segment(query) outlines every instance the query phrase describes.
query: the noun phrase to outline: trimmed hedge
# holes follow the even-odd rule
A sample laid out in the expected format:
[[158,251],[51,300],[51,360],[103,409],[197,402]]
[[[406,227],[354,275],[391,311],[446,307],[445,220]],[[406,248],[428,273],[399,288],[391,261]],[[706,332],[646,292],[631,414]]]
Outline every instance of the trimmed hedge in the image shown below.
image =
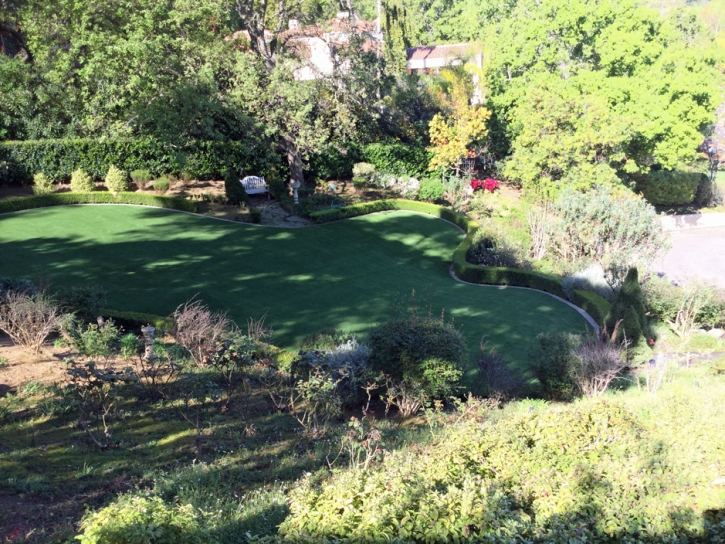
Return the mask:
[[604,326],[606,318],[610,311],[611,307],[610,303],[605,299],[592,291],[586,290],[574,290],[572,300],[575,305],[581,308],[589,314],[600,326]]
[[651,172],[638,181],[637,190],[641,191],[646,200],[654,205],[682,205],[692,203],[695,199],[700,185],[709,183],[709,179],[706,174],[698,172],[660,170]]
[[147,325],[152,325],[158,330],[163,330],[167,331],[173,329],[173,320],[169,317],[164,317],[140,312],[120,311],[109,309],[102,309],[101,313],[104,317],[112,319],[119,324],[127,328],[133,327],[138,329]]
[[421,177],[427,174],[431,155],[424,147],[393,142],[392,143],[382,142],[362,146],[352,143],[344,144],[341,148],[331,147],[323,152],[311,156],[307,170],[311,176],[324,179],[335,178],[346,178],[352,175],[353,164],[360,162],[366,162],[375,165],[377,172],[392,174],[397,176],[406,175]]
[[104,178],[110,166],[114,165],[126,172],[138,169],[145,169],[156,175],[171,173],[189,172],[197,179],[221,179],[225,170],[229,168],[251,174],[264,175],[269,168],[279,162],[280,158],[271,151],[269,147],[249,141],[190,141],[179,145],[148,138],[130,139],[97,140],[89,139],[20,141],[0,142],[0,161],[7,162],[9,182],[24,182],[31,179],[35,173],[41,172],[53,180],[67,180],[74,170],[81,169],[90,174],[93,179],[100,180]]
[[20,211],[30,209],[63,205],[84,204],[132,204],[150,206],[196,213],[198,209],[198,202],[176,197],[169,197],[139,193],[120,193],[116,196],[106,192],[93,192],[91,193],[56,193],[23,197],[16,197],[0,201],[0,214]]
[[527,287],[547,292],[563,298],[565,297],[560,281],[556,278],[542,273],[527,270],[479,266],[468,263],[465,258],[475,233],[479,228],[479,224],[472,219],[444,207],[433,204],[400,199],[390,199],[357,204],[337,209],[314,212],[309,217],[318,224],[388,210],[405,210],[416,211],[439,217],[455,224],[468,233],[453,253],[453,270],[458,278],[471,283]]

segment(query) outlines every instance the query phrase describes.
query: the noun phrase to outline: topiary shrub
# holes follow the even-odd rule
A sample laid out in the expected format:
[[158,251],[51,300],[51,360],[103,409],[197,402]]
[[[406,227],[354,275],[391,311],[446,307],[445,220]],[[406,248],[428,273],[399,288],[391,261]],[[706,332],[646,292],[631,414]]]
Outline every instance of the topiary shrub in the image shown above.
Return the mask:
[[141,186],[145,185],[147,183],[151,180],[151,172],[146,169],[137,169],[130,172],[131,179],[136,183]]
[[652,353],[650,345],[653,341],[653,336],[646,313],[644,302],[644,296],[639,282],[637,268],[631,268],[627,274],[621,289],[611,307],[610,312],[605,322],[608,332],[613,333],[617,323],[621,321],[616,338],[620,342],[627,341],[629,345],[627,355],[631,364],[640,365],[651,359]]
[[80,169],[73,171],[71,177],[70,186],[72,192],[91,192],[95,190],[95,186],[91,177],[87,173]]
[[249,197],[237,174],[233,170],[229,169],[225,172],[224,181],[225,194],[228,202],[233,205],[238,205],[249,202]]
[[418,197],[420,200],[435,201],[442,198],[446,190],[441,180],[438,176],[428,177],[421,179]]
[[75,538],[82,544],[177,544],[181,542],[193,544],[212,544],[216,542],[204,527],[202,519],[190,505],[170,506],[157,496],[148,498],[130,495],[125,495],[110,505],[85,517],[81,523],[81,534]]
[[699,186],[709,182],[706,174],[698,172],[660,170],[651,172],[637,181],[637,190],[641,192],[647,201],[654,205],[682,205],[692,203],[696,198]]
[[41,195],[53,193],[53,183],[45,174],[41,173],[36,173],[33,178],[33,191],[35,195]]
[[105,185],[109,192],[115,195],[121,192],[128,191],[128,179],[126,173],[115,166],[111,164],[105,178]]

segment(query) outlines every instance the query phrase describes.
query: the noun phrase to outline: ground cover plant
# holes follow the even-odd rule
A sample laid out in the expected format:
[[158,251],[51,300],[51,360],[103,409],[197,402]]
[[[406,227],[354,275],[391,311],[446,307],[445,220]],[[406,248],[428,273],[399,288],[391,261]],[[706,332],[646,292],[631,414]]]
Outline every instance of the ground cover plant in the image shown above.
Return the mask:
[[104,279],[108,306],[115,309],[169,315],[180,302],[198,295],[215,310],[226,310],[236,320],[267,315],[267,325],[274,330],[273,341],[281,347],[291,347],[306,334],[330,326],[362,334],[390,317],[391,302],[416,290],[425,295],[437,314],[443,308],[467,337],[470,352],[477,351],[479,338],[485,331],[492,346],[505,353],[515,365],[525,366],[526,342],[541,332],[584,331],[584,320],[573,309],[542,293],[500,288],[471,286],[454,282],[449,275],[451,255],[463,235],[455,228],[434,218],[408,212],[395,212],[365,216],[312,229],[277,230],[228,223],[147,208],[97,206],[89,207],[53,208],[0,216],[0,239],[5,257],[0,274],[18,278],[50,273],[58,284],[72,286]]

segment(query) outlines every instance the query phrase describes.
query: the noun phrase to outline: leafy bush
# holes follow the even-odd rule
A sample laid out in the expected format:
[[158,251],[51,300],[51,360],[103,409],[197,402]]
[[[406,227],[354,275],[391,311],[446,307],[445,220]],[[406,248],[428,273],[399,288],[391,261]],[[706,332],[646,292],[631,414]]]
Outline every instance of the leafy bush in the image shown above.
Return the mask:
[[106,192],[95,192],[91,193],[53,193],[53,194],[11,198],[0,201],[0,213],[9,213],[29,209],[63,205],[94,203],[115,204],[129,204],[142,205],[193,212],[198,212],[198,202],[176,197],[169,197],[139,193],[120,193],[115,196]]
[[[613,303],[609,314],[606,320],[606,325],[609,331],[613,331],[617,321],[624,320],[619,332],[620,340],[623,334],[635,346],[639,341],[640,337],[644,335],[648,338],[652,336],[644,304],[644,296],[639,282],[637,268],[630,268],[620,291]],[[626,329],[629,324],[629,330]]]
[[469,263],[485,266],[512,268],[526,268],[530,266],[529,262],[526,258],[525,253],[522,247],[518,246],[503,236],[491,229],[480,229],[474,234],[471,245],[468,250],[466,255],[466,259]]
[[262,213],[264,212],[258,208],[252,207],[248,209],[250,210],[249,211],[252,222],[257,224],[261,223],[262,217]]
[[280,535],[289,542],[523,542],[615,542],[643,540],[700,534],[698,517],[691,509],[688,494],[668,491],[686,489],[673,481],[667,455],[631,413],[616,404],[598,401],[520,413],[486,424],[483,432],[480,423],[472,418],[447,427],[431,447],[389,452],[381,464],[362,470],[338,471],[322,480],[309,474],[290,494],[290,514],[280,526]]
[[464,336],[450,323],[445,321],[443,317],[419,316],[413,304],[409,315],[397,317],[371,331],[369,338],[370,356],[369,363],[372,370],[386,374],[395,382],[402,383],[411,388],[416,384],[420,387],[423,395],[434,398],[442,398],[454,392],[462,374],[461,370],[465,361],[466,351]]
[[102,315],[102,309],[105,305],[106,301],[106,292],[101,287],[93,285],[88,285],[84,286],[74,286],[60,289],[54,296],[57,303],[64,313],[74,313],[79,317],[86,321],[93,320]]
[[151,172],[146,169],[136,169],[130,172],[130,176],[133,181],[139,184],[144,185],[151,180]]
[[345,202],[340,198],[331,194],[316,194],[300,201],[298,209],[298,216],[309,218],[312,213],[333,208],[344,206]]
[[581,347],[581,338],[577,335],[566,333],[547,334],[543,333],[537,336],[538,350],[532,350],[529,355],[532,372],[541,384],[543,397],[550,400],[561,401],[571,400],[576,394],[576,385],[572,371],[577,366],[577,358],[573,352]]
[[156,192],[163,193],[167,192],[170,189],[171,181],[167,176],[161,176],[153,182],[153,187]]
[[442,198],[446,189],[439,177],[435,176],[431,177],[426,177],[421,180],[418,196],[420,200],[432,201],[436,201]]
[[41,173],[36,173],[33,177],[33,191],[35,195],[40,195],[49,194],[53,192],[53,182],[45,174]]
[[69,178],[73,170],[82,169],[98,180],[102,178],[113,163],[123,171],[149,170],[154,175],[187,171],[199,180],[220,179],[227,167],[238,171],[263,172],[281,160],[272,149],[252,139],[245,141],[212,141],[188,140],[181,144],[145,138],[99,140],[87,139],[45,140],[13,142],[0,142],[0,161],[6,161],[8,166],[8,179],[13,182],[22,182],[31,178],[33,173],[42,172],[51,179],[57,181]]
[[238,205],[249,202],[249,197],[236,172],[230,169],[225,172],[224,179],[224,184],[225,194],[228,202],[233,205]]
[[119,193],[128,191],[128,181],[126,173],[119,169],[115,166],[111,164],[105,178],[105,186],[112,194],[116,195]]
[[80,169],[78,169],[72,172],[70,184],[71,191],[76,192],[90,192],[95,190],[95,185],[90,175]]
[[368,179],[376,172],[376,168],[374,164],[361,162],[354,164],[352,170],[353,176]]
[[351,180],[353,181],[353,185],[356,191],[360,192],[364,190],[366,186],[367,182],[367,178],[363,177],[355,177]]
[[104,308],[101,313],[107,317],[112,318],[118,323],[126,328],[140,328],[148,325],[152,325],[159,331],[168,331],[172,330],[174,325],[172,319],[151,314],[136,312],[127,312]]
[[431,155],[427,148],[397,143],[374,143],[363,147],[362,154],[365,161],[374,165],[377,172],[392,174],[398,176],[402,175],[421,176],[427,173]]
[[664,322],[670,321],[674,321],[678,312],[682,295],[682,289],[676,286],[668,279],[654,275],[650,277],[642,283],[641,288],[645,307],[647,315],[652,319]]
[[654,208],[643,199],[622,194],[616,195],[606,188],[601,187],[586,193],[564,191],[554,206],[560,217],[559,230],[556,241],[559,254],[569,262],[588,261],[598,261],[610,277],[608,284],[616,286],[621,282],[629,267],[639,265],[646,267],[667,247],[667,239]]
[[562,287],[566,295],[567,299],[573,302],[575,290],[585,290],[593,292],[610,303],[615,299],[615,293],[611,287],[607,282],[604,271],[600,265],[594,264],[584,269],[564,278],[562,282]]
[[81,544],[176,544],[180,542],[192,544],[212,544],[216,542],[204,528],[202,519],[190,505],[170,506],[158,497],[143,497],[131,495],[124,495],[108,506],[96,512],[88,514],[81,523],[81,533],[77,538]]
[[709,183],[709,178],[703,173],[678,170],[673,171],[665,170],[659,170],[651,172],[637,181],[637,190],[642,192],[645,199],[653,205],[680,205],[692,203],[695,199],[700,185],[704,183]]

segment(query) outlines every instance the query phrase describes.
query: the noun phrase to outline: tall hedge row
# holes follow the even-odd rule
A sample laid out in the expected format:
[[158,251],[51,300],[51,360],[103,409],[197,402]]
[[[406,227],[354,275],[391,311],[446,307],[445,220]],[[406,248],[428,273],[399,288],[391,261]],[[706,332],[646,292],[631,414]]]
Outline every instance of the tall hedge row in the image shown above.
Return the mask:
[[308,174],[313,177],[326,179],[335,178],[343,178],[351,176],[353,165],[358,162],[367,162],[375,165],[378,172],[396,175],[410,175],[416,177],[423,177],[428,171],[428,165],[430,161],[430,153],[422,146],[409,145],[396,142],[383,142],[361,146],[352,142],[340,147],[331,147],[322,152],[311,156],[308,163]]
[[249,174],[264,175],[271,166],[278,164],[280,158],[268,148],[251,141],[190,141],[183,144],[175,144],[147,138],[98,140],[89,139],[0,142],[0,161],[5,163],[0,182],[27,182],[37,173],[41,172],[55,181],[66,181],[74,170],[82,169],[97,180],[103,179],[112,164],[127,172],[137,169],[147,169],[154,175],[188,172],[198,179],[220,179],[224,171],[229,168]]
[[444,219],[457,225],[468,233],[453,253],[453,269],[457,277],[464,281],[481,284],[520,286],[544,291],[561,297],[565,296],[560,282],[557,278],[541,273],[528,270],[481,266],[468,263],[465,257],[474,235],[480,226],[476,221],[444,207],[433,204],[399,199],[391,199],[351,205],[341,208],[314,212],[309,216],[318,224],[386,210],[407,210],[423,212]]

